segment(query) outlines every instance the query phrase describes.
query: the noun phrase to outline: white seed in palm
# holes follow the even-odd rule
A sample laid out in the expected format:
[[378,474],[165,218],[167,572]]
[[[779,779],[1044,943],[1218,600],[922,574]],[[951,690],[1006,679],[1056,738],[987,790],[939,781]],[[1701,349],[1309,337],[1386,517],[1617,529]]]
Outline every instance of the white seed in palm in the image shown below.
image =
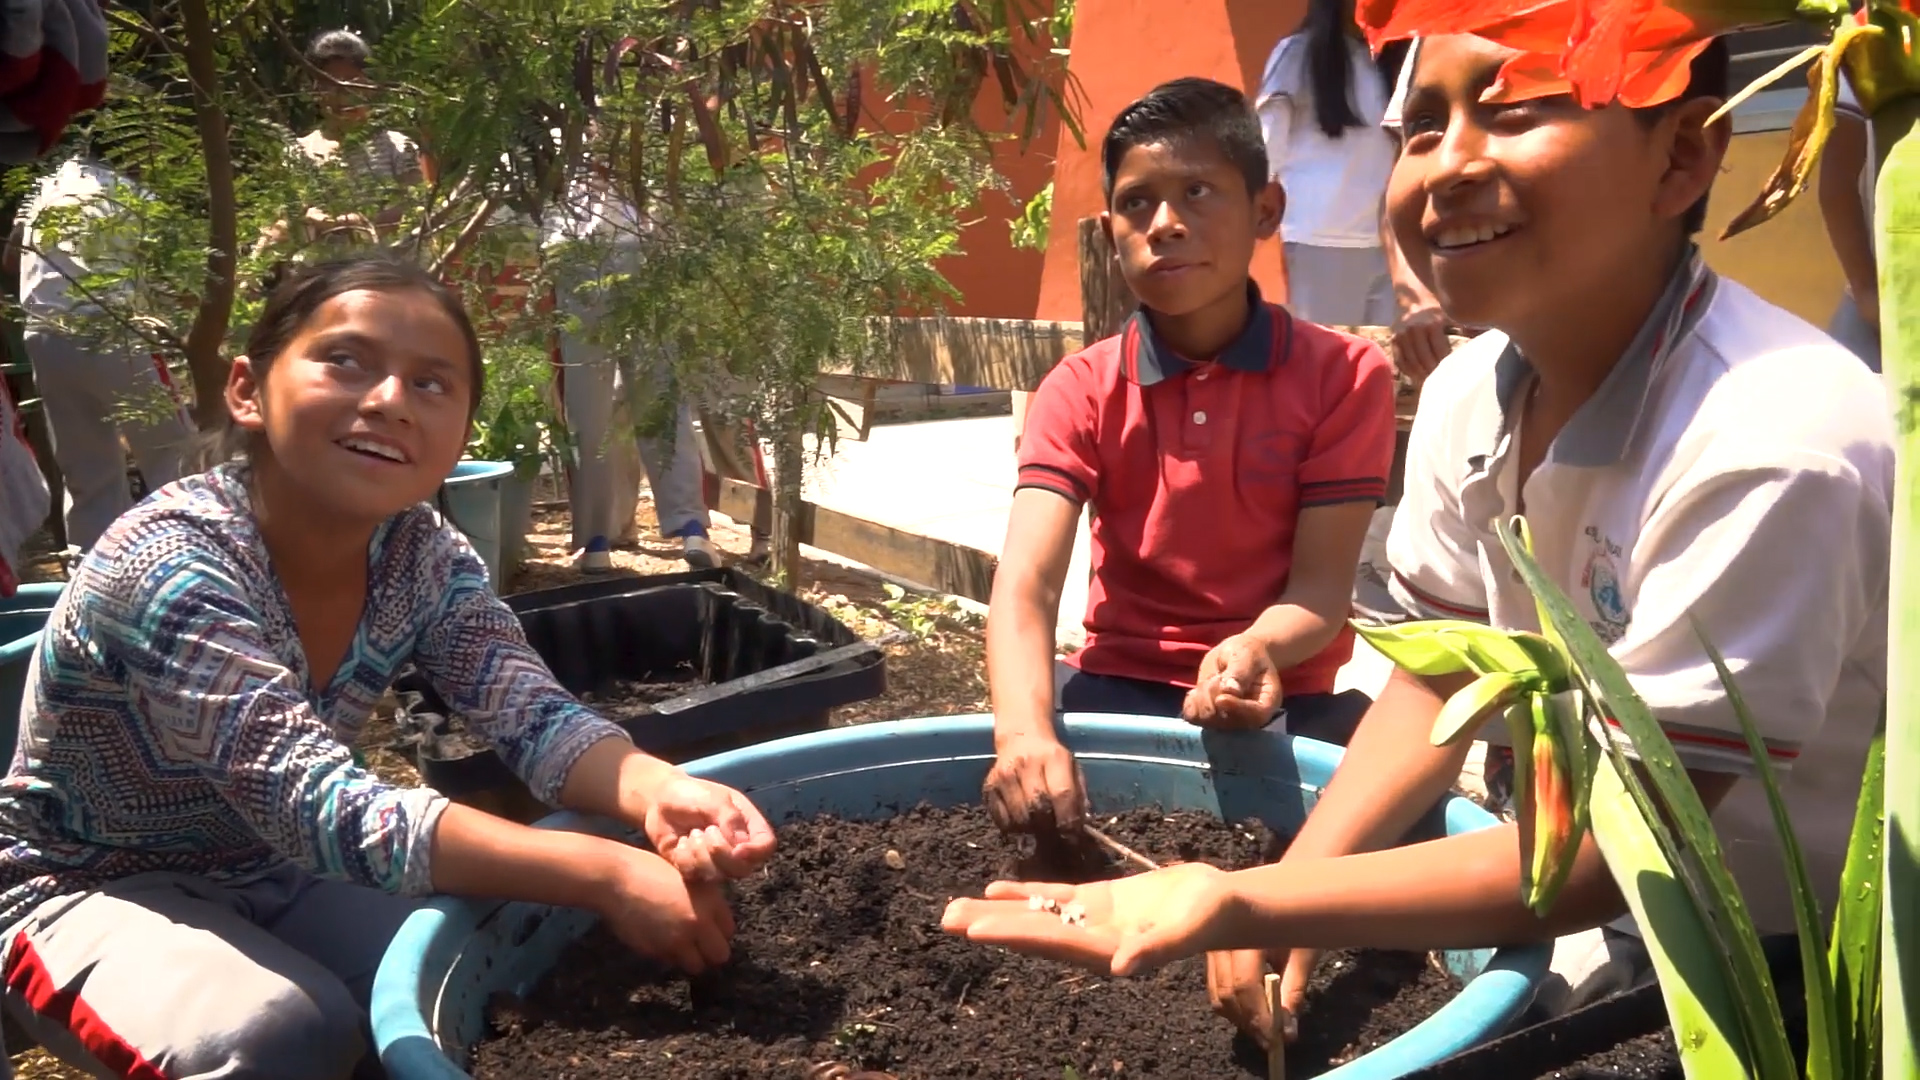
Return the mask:
[[1076,901],[1065,905],[1058,910],[1063,922],[1069,925],[1083,925],[1086,918],[1085,907]]

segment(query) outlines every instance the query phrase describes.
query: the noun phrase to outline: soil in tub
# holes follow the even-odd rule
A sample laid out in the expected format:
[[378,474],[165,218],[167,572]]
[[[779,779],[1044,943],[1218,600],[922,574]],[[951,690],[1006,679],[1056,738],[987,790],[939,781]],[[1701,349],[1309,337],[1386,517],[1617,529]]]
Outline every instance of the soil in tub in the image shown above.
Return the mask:
[[[1138,979],[1111,979],[943,935],[938,921],[949,897],[976,893],[989,879],[1117,876],[1131,871],[1092,846],[1067,861],[1052,852],[1044,865],[1000,836],[979,807],[934,811],[923,807],[886,822],[860,823],[823,818],[782,826],[780,854],[760,873],[733,886],[738,929],[730,964],[692,982],[647,964],[597,928],[573,946],[527,1000],[495,999],[490,1038],[475,1048],[471,1070],[480,1080],[627,1080],[824,1080],[870,1073],[873,1080],[1162,1078],[1166,1080],[1239,1080],[1265,1076],[1264,1054],[1207,1009],[1203,961],[1196,957]],[[1452,997],[1458,984],[1421,954],[1330,954],[1323,962],[1289,1057],[1291,1078],[1311,1077],[1400,1035]],[[1109,835],[1161,863],[1199,859],[1229,868],[1251,865],[1280,850],[1271,833],[1256,822],[1227,825],[1203,815],[1140,810],[1099,822]]]

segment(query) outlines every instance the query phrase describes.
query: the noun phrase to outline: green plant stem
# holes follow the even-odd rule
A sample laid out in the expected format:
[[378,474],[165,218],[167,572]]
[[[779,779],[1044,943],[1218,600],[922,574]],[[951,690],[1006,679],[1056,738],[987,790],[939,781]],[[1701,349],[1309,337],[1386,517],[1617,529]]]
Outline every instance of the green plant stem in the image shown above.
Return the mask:
[[1913,1080],[1920,1075],[1920,1053],[1914,1042],[1920,1031],[1920,684],[1910,660],[1920,656],[1920,566],[1915,565],[1915,543],[1920,531],[1920,387],[1920,141],[1913,136],[1920,119],[1920,96],[1908,96],[1880,106],[1872,118],[1879,164],[1875,203],[1875,240],[1878,265],[1882,357],[1895,409],[1899,443],[1893,515],[1886,772],[1886,883],[1882,925],[1884,1034],[1881,1041],[1886,1080]]

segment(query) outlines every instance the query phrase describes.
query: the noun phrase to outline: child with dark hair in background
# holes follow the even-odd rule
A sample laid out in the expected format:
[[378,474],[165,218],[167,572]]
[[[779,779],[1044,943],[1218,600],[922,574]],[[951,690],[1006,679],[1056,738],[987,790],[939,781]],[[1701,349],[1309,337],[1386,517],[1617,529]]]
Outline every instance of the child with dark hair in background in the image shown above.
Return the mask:
[[[426,504],[459,461],[483,386],[479,345],[460,301],[417,265],[366,255],[297,270],[276,286],[227,382],[226,463],[165,487],[114,523],[78,568],[50,617],[28,686],[12,771],[0,785],[0,934],[5,1008],[43,1047],[94,1075],[336,1080],[383,1075],[365,1053],[370,985],[389,938],[428,892],[588,907],[633,949],[694,972],[726,960],[733,923],[718,880],[753,870],[773,852],[772,830],[744,796],[655,760],[557,685],[463,536]],[[451,802],[431,789],[394,787],[354,764],[351,743],[402,663],[413,661],[542,801],[622,821],[650,839],[653,852],[585,834],[536,831]]]
[[[1255,243],[1274,234],[1284,198],[1270,177],[1258,122],[1240,91],[1209,80],[1183,79],[1162,85],[1120,112],[1101,147],[1108,207],[1100,219],[1140,308],[1115,336],[1066,358],[1043,380],[1029,407],[1007,533],[990,603],[986,643],[997,757],[984,789],[988,808],[1004,829],[1077,829],[1085,808],[1084,784],[1054,724],[1058,711],[1180,716],[1207,727],[1259,728],[1282,716],[1289,731],[1343,743],[1366,703],[1363,695],[1333,695],[1335,671],[1351,656],[1350,597],[1362,539],[1384,491],[1393,447],[1393,380],[1385,356],[1373,345],[1310,323],[1264,301],[1248,274]],[[1080,513],[1092,507],[1092,576],[1084,648],[1066,662],[1054,659],[1058,606]]]
[[[1538,631],[1534,600],[1491,529],[1494,521],[1526,514],[1537,560],[1604,641],[1664,728],[1715,822],[1727,860],[1771,953],[1795,956],[1792,910],[1773,825],[1740,724],[1699,635],[1723,651],[1781,782],[1811,876],[1829,906],[1847,846],[1866,752],[1884,706],[1893,449],[1891,425],[1881,382],[1831,337],[1709,270],[1694,242],[1730,136],[1728,122],[1707,123],[1727,92],[1725,42],[1706,44],[1678,95],[1645,107],[1584,107],[1552,83],[1517,101],[1492,92],[1504,64],[1526,55],[1481,37],[1448,34],[1420,40],[1401,117],[1406,142],[1387,193],[1392,226],[1410,266],[1455,319],[1495,328],[1460,349],[1426,381],[1408,456],[1406,489],[1388,544],[1393,594],[1407,615]],[[1002,883],[947,910],[949,931],[1125,975],[1205,952],[1214,1007],[1261,1041],[1272,1030],[1261,985],[1265,962],[1284,968],[1283,1003],[1298,1010],[1318,949],[1457,949],[1556,939],[1554,1009],[1653,976],[1629,924],[1605,930],[1627,907],[1589,834],[1549,915],[1525,906],[1518,824],[1392,848],[1457,780],[1469,743],[1436,749],[1428,739],[1444,699],[1466,681],[1396,672],[1353,736],[1341,765],[1279,863],[1229,874],[1198,863],[1090,886]],[[1084,907],[1080,926],[1028,907],[1029,894]]]
[[1272,174],[1282,187],[1286,207],[1281,229],[1287,271],[1288,309],[1300,318],[1320,324],[1390,326],[1396,318],[1395,298],[1380,230],[1381,206],[1396,150],[1392,136],[1381,126],[1392,85],[1373,61],[1353,19],[1353,0],[1310,0],[1304,27],[1280,41],[1269,57],[1256,101]]

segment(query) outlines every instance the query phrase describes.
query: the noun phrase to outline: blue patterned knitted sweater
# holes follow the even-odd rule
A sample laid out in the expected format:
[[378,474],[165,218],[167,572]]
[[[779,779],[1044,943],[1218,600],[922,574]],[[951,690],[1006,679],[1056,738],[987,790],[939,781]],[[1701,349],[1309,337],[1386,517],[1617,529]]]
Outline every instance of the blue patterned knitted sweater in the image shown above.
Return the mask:
[[243,466],[231,465],[169,485],[120,518],[83,561],[51,616],[29,678],[17,747],[0,797],[0,929],[12,925],[44,901],[143,872],[172,870],[237,883],[291,860],[314,874],[411,895],[430,891],[430,840],[446,800],[433,790],[394,788],[354,764],[349,746],[401,665],[412,660],[536,795],[552,804],[579,755],[603,738],[627,736],[564,691],[526,641],[516,616],[488,587],[484,566],[461,534],[422,503],[383,523],[370,542],[367,607],[348,653],[327,687],[314,688],[288,603],[254,523]]

